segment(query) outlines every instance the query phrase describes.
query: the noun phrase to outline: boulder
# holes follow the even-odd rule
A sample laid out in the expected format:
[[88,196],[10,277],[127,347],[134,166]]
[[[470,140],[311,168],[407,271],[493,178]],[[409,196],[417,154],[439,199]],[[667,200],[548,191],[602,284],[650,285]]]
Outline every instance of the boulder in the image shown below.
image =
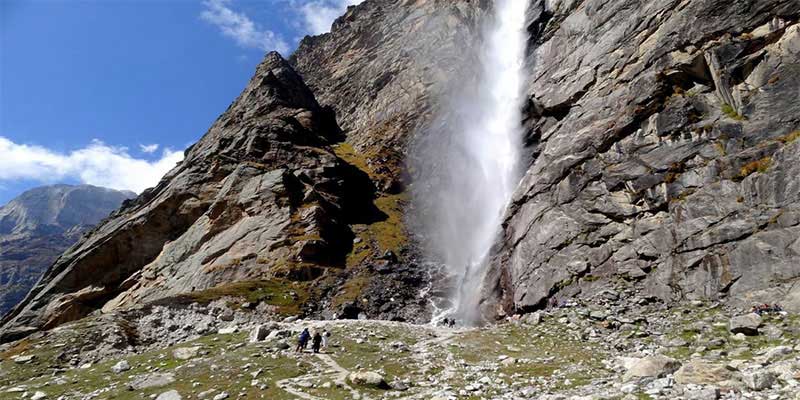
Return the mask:
[[177,390],[169,390],[171,391],[164,392],[160,394],[156,397],[156,400],[182,400],[182,397]]
[[541,323],[542,321],[542,314],[539,312],[533,312],[522,317],[521,321],[525,324],[532,325],[537,325]]
[[121,360],[113,366],[112,365],[111,371],[117,374],[127,371],[131,369],[131,367],[127,360]]
[[363,372],[353,372],[348,375],[348,380],[355,385],[359,386],[384,389],[389,388],[389,387],[383,377],[383,376],[375,372],[369,371]]
[[145,389],[165,386],[175,382],[175,376],[171,373],[154,373],[152,374],[140,375],[133,377],[132,381],[127,385],[132,390],[140,390]]
[[262,341],[266,339],[271,332],[273,327],[268,325],[258,325],[251,330],[249,338],[249,343],[254,343]]
[[769,371],[757,371],[743,375],[743,381],[748,388],[759,391],[770,388],[775,384],[776,380],[775,374]]
[[628,381],[635,378],[649,377],[658,378],[665,376],[676,371],[682,365],[674,359],[661,355],[657,355],[639,359],[632,363],[623,377],[623,381]]
[[734,370],[732,371],[722,364],[715,363],[699,360],[692,360],[677,370],[674,374],[675,381],[680,384],[711,385],[717,385],[721,383],[735,379],[737,375]]
[[200,346],[193,346],[191,347],[184,347],[178,348],[173,351],[173,358],[180,360],[187,360],[193,358],[197,356],[201,348]]
[[729,324],[729,329],[731,333],[736,334],[742,333],[743,335],[754,336],[759,334],[758,330],[762,323],[762,318],[758,314],[752,313],[747,314],[731,318]]
[[684,397],[688,400],[716,400],[720,398],[720,389],[716,387],[707,387],[703,388],[693,389],[688,390],[684,393]]
[[16,355],[18,356],[13,356],[10,358],[14,363],[19,364],[26,364],[31,362],[37,357],[34,355]]
[[223,335],[228,334],[232,334],[238,332],[238,328],[237,326],[234,326],[230,327],[222,328],[218,330],[218,334]]

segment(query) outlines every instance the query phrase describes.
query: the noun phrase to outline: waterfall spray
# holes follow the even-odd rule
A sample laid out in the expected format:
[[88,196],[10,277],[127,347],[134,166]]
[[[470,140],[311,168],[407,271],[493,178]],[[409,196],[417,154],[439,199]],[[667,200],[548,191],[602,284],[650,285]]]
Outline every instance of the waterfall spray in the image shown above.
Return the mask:
[[417,146],[421,179],[414,197],[426,215],[422,223],[427,243],[433,253],[446,267],[448,273],[454,280],[449,307],[437,317],[454,316],[468,323],[474,323],[479,318],[478,307],[481,286],[489,253],[499,231],[505,209],[519,180],[520,149],[522,145],[521,119],[523,76],[526,42],[525,17],[529,0],[496,0],[494,16],[487,24],[483,42],[477,54],[478,69],[473,71],[475,79],[459,81],[444,102],[445,106],[423,144]]

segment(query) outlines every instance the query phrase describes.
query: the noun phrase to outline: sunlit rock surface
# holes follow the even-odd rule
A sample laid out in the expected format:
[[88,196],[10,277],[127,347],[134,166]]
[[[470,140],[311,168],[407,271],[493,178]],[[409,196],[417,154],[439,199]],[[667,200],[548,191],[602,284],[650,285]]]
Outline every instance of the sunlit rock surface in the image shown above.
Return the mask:
[[669,301],[700,298],[722,299],[741,304],[780,302],[792,310],[800,310],[800,142],[800,104],[795,100],[800,92],[800,3],[793,1],[728,2],[704,0],[646,2],[596,0],[537,2],[530,12],[530,74],[527,128],[533,161],[511,204],[484,294],[488,314],[541,307],[554,298],[591,295],[608,286],[637,287],[646,295]]

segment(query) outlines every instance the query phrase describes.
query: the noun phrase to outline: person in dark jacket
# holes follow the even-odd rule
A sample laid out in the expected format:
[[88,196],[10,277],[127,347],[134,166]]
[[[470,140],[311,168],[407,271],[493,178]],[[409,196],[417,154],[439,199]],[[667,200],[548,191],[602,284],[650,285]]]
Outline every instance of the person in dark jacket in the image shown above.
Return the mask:
[[310,338],[310,334],[307,328],[304,328],[304,329],[300,335],[298,340],[298,344],[295,351],[297,352],[301,352],[305,349]]
[[314,353],[319,353],[322,342],[323,339],[321,334],[318,331],[314,333],[312,340],[312,349]]

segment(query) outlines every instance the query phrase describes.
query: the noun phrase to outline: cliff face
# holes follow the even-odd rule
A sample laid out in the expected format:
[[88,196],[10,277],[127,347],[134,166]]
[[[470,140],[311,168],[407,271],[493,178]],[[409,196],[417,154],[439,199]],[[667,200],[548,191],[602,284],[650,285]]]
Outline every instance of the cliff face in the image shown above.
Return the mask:
[[[604,289],[632,289],[667,300],[699,297],[795,304],[800,230],[797,132],[800,128],[798,38],[800,7],[795,0],[728,2],[713,0],[656,1],[590,0],[582,1],[533,1],[529,11],[528,85],[525,111],[526,149],[530,165],[511,205],[485,281],[484,306],[488,314],[536,308],[554,297],[590,296]],[[3,340],[83,317],[96,310],[111,311],[244,280],[283,279],[297,283],[298,302],[314,303],[305,312],[423,320],[426,301],[417,295],[429,280],[403,222],[408,209],[406,161],[410,139],[436,132],[430,126],[446,89],[468,75],[490,0],[367,0],[337,20],[331,33],[305,39],[288,63],[275,53],[267,56],[242,94],[160,184],[124,207],[59,259],[21,305],[3,320]]]
[[736,303],[779,302],[795,310],[800,309],[800,146],[800,104],[796,100],[800,90],[800,3],[790,0],[725,2],[712,0],[650,1],[535,1],[530,11],[530,76],[527,126],[534,160],[514,197],[486,283],[487,313],[537,308],[552,298],[593,295],[604,289],[631,289],[668,301],[699,298],[728,300]]
[[93,226],[106,217],[125,200],[136,196],[131,192],[124,192],[86,185],[75,186],[63,185],[56,185],[36,188],[25,192],[0,208],[0,314],[4,314],[22,300],[28,291],[62,252],[74,243]]
[[41,328],[48,328],[82,317],[99,308],[108,311],[175,294],[200,290],[233,281],[286,276],[299,280],[316,278],[324,267],[341,264],[352,244],[353,235],[347,224],[355,221],[366,222],[380,214],[371,203],[372,185],[366,175],[338,158],[330,147],[341,135],[331,113],[319,105],[301,79],[276,52],[267,56],[242,94],[214,124],[203,138],[187,151],[185,160],[168,173],[159,184],[116,213],[58,260],[20,306],[5,318],[7,339]]

